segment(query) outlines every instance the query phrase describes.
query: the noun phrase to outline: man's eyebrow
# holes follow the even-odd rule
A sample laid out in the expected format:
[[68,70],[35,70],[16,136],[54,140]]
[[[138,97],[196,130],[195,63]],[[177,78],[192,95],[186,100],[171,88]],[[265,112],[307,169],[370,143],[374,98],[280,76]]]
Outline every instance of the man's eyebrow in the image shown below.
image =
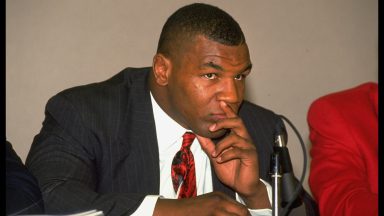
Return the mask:
[[[205,63],[201,65],[201,68],[207,67],[222,71],[224,71],[224,70],[221,66],[214,63],[210,61],[210,62]],[[241,71],[243,72],[248,71],[252,69],[252,63],[250,63],[247,67],[243,68],[245,69]]]
[[243,71],[243,72],[248,71],[250,71],[252,68],[252,63],[250,63]]
[[222,71],[224,71],[224,70],[221,66],[214,63],[210,61],[210,62],[205,63],[201,65],[201,68],[207,67]]

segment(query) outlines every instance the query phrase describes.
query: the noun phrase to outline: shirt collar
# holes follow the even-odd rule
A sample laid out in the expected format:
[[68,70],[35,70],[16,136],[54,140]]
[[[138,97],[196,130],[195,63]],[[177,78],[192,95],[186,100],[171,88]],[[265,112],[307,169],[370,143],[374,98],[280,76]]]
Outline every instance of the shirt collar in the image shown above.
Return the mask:
[[171,148],[173,144],[177,145],[181,145],[178,141],[186,131],[190,131],[186,129],[185,129],[165,113],[162,108],[161,108],[153,97],[152,93],[150,92],[151,99],[153,110],[155,122],[159,152],[163,152],[167,151],[167,149]]

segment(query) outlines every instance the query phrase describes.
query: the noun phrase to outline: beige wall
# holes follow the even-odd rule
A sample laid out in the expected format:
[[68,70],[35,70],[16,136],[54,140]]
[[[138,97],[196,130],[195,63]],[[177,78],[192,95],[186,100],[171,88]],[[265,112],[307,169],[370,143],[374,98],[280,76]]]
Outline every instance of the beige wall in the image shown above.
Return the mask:
[[[44,108],[48,99],[59,91],[76,85],[105,80],[127,66],[150,66],[155,51],[160,30],[167,17],[176,9],[192,1],[180,0],[157,1],[141,0],[129,1],[117,0],[113,1],[99,0],[6,0],[6,135],[8,140],[12,142],[17,153],[25,160],[34,136],[39,132],[44,116]],[[252,101],[286,116],[295,124],[309,148],[306,116],[309,105],[316,98],[330,92],[350,87],[366,81],[377,81],[378,73],[378,2],[374,0],[323,0],[319,1],[301,0],[269,0],[215,1],[203,1],[212,3],[229,12],[242,25],[250,50],[254,68],[247,82],[247,98]],[[299,142],[289,129],[289,147],[296,175],[301,176],[303,159]],[[303,185],[308,189],[307,181]]]

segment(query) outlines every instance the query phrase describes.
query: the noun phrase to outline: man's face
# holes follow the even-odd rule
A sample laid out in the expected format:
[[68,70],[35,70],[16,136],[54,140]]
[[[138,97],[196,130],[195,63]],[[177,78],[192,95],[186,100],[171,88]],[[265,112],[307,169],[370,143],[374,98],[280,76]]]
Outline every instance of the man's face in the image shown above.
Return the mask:
[[184,127],[191,130],[197,134],[206,137],[215,138],[223,135],[227,131],[221,130],[213,133],[208,130],[209,126],[219,120],[227,117],[220,106],[220,100],[229,105],[236,114],[244,98],[245,77],[250,73],[251,65],[248,48],[246,44],[235,46],[227,46],[213,41],[201,36],[197,36],[194,42],[186,46],[179,55],[171,60],[171,68],[168,80],[167,90],[170,101],[170,113],[176,121]]

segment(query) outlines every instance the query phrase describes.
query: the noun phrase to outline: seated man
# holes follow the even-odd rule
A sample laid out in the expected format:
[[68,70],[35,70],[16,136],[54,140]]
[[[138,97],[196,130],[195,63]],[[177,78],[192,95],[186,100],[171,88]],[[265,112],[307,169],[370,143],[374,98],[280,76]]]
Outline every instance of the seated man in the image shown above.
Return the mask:
[[12,147],[10,142],[6,141],[5,145],[6,151],[6,215],[33,214],[39,214],[44,213],[44,207],[41,192],[37,182],[34,176],[29,172],[20,159],[17,154]]
[[179,9],[168,18],[162,30],[152,67],[142,68],[128,68],[106,81],[72,88],[59,93],[48,101],[42,131],[35,137],[26,164],[38,179],[42,189],[47,213],[58,214],[77,212],[82,210],[97,209],[108,215],[207,215],[225,214],[248,215],[249,211],[254,215],[271,215],[271,191],[269,171],[270,159],[273,148],[275,124],[282,120],[271,111],[244,100],[245,79],[251,71],[252,66],[246,41],[239,24],[227,13],[216,7],[204,4],[191,4]]
[[327,216],[344,216],[378,215],[378,85],[375,83],[365,83],[356,87],[327,95],[320,98],[313,102],[308,113],[308,121],[310,129],[310,139],[312,143],[311,155],[312,159],[309,180],[309,185],[319,205],[320,214]]

